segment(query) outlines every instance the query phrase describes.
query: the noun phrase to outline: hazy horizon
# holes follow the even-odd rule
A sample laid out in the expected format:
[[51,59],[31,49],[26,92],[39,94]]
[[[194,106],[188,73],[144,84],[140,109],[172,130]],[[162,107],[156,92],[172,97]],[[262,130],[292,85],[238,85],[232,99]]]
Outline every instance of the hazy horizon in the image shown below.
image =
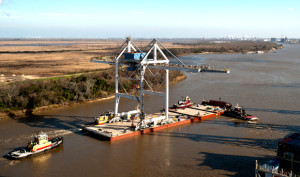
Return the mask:
[[[122,37],[110,37],[92,38],[87,38],[81,37],[83,38],[77,37],[79,38],[73,37],[66,38],[48,37],[43,38],[39,37],[10,37],[4,38],[6,37],[0,37],[0,41],[3,40],[16,40],[14,41],[23,40],[39,40],[43,41],[42,40],[48,41],[46,40],[67,40],[65,41],[72,40],[117,40],[122,40],[126,39],[129,35]],[[191,38],[181,37],[156,37],[158,38],[152,37],[139,37],[131,36],[130,37],[134,40],[150,40],[154,39],[165,40],[206,40],[221,40],[219,41],[226,40],[227,41],[243,40],[243,38],[242,37],[236,38],[217,37],[205,38],[197,38],[189,37]],[[249,41],[257,39],[261,40],[275,38],[280,41],[281,37],[262,37],[258,38],[252,37],[250,38],[248,38],[244,39],[245,41],[249,40]],[[287,38],[290,39],[296,39],[296,40],[300,39],[300,38]]]
[[31,0],[0,0],[0,38],[124,38],[129,35],[138,38],[218,38],[226,37],[231,38],[251,37],[266,38],[277,37],[300,38],[300,1],[294,0],[283,1],[281,0],[266,0],[262,1],[256,0],[248,0],[244,1],[232,0],[225,1],[221,0],[204,1],[194,0],[182,1],[170,0],[162,1],[154,0],[150,3],[145,1],[132,0],[124,1],[118,0],[106,1],[90,0],[86,1],[74,0],[66,0],[62,1],[54,0],[45,0],[41,1]]

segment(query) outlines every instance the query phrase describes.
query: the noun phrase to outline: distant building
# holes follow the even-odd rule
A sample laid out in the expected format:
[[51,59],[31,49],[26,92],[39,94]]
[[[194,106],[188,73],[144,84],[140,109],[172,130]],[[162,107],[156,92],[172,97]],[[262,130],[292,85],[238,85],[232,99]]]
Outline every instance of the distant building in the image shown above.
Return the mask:
[[278,40],[275,38],[271,38],[271,42],[276,42]]
[[286,36],[285,38],[281,38],[280,41],[282,43],[286,43],[288,40]]
[[299,44],[300,42],[300,40],[296,39],[289,39],[287,42],[287,43],[292,44]]

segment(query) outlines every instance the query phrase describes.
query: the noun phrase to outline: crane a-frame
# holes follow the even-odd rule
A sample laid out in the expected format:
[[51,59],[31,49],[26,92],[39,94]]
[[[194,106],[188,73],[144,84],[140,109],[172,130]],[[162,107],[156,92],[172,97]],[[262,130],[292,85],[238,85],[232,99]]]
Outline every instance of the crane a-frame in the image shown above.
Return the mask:
[[[109,122],[121,121],[121,115],[128,114],[140,114],[140,121],[135,130],[137,130],[146,128],[144,108],[144,94],[160,96],[164,97],[165,101],[165,113],[163,117],[162,123],[170,123],[169,114],[169,70],[176,70],[196,73],[203,72],[230,73],[230,70],[226,68],[215,68],[208,66],[190,65],[186,65],[166,48],[156,39],[154,39],[142,50],[134,43],[129,36],[119,49],[121,52],[113,57],[98,59],[92,57],[91,62],[115,65],[115,93],[114,116]],[[145,78],[145,73],[147,69],[156,78],[155,74],[151,72],[150,68],[165,70],[165,76],[164,80],[165,88],[165,93],[154,90]],[[124,113],[119,113],[119,102],[121,97],[138,101],[138,109]],[[138,90],[135,95],[127,91],[122,84],[121,80],[131,80],[137,82],[136,87]],[[125,65],[127,70],[132,71],[130,75],[120,76],[119,72],[126,73],[124,67]],[[120,91],[121,87],[123,90],[122,94]],[[144,89],[146,84],[148,89]],[[168,56],[174,57],[169,59]],[[172,59],[172,62],[169,61]]]

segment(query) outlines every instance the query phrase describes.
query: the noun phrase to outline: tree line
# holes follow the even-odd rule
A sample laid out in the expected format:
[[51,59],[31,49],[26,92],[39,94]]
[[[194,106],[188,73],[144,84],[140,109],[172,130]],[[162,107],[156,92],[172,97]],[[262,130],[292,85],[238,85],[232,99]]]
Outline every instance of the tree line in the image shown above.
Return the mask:
[[283,47],[282,45],[274,44],[276,43],[264,42],[244,41],[240,42],[216,43],[174,43],[174,45],[182,45],[187,47],[173,48],[168,49],[175,55],[180,56],[190,54],[202,53],[206,52],[221,53],[228,53],[232,52],[237,53],[245,53],[251,51],[269,51],[272,49],[278,49]]
[[[8,112],[14,110],[33,109],[37,107],[46,106],[54,104],[62,104],[78,102],[100,98],[103,98],[114,94],[115,89],[114,84],[114,69],[110,68],[110,69],[103,70],[70,77],[58,77],[46,79],[33,80],[29,80],[4,84],[0,88],[0,112]],[[156,88],[162,84],[164,80],[163,77],[154,77],[150,74],[146,74],[145,78],[152,88]],[[122,89],[131,90],[136,81],[122,80]],[[179,76],[184,76],[183,72],[175,71],[170,71],[170,81],[174,81]],[[163,76],[165,71],[159,70],[152,70],[152,73],[157,73],[157,75]],[[121,74],[130,75],[129,70]],[[121,92],[125,90],[120,89]],[[144,86],[148,88],[148,85]]]

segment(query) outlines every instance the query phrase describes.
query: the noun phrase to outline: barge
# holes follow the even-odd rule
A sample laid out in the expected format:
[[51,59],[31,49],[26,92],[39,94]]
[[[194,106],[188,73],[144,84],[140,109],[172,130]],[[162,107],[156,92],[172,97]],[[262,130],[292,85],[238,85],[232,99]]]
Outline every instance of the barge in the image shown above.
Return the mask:
[[101,139],[109,141],[114,141],[123,139],[138,135],[146,134],[147,133],[170,128],[182,125],[187,125],[193,122],[197,122],[204,119],[211,118],[219,116],[224,113],[224,109],[217,107],[219,106],[197,105],[193,105],[189,107],[182,109],[175,109],[169,108],[169,123],[164,121],[165,119],[165,113],[163,112],[151,114],[145,116],[145,120],[146,128],[140,130],[136,130],[135,127],[139,122],[139,119],[135,119],[130,121],[126,120],[118,122],[108,123],[100,125],[87,125],[82,128],[83,132],[93,135]]
[[219,100],[203,100],[201,104],[203,105],[207,105],[218,106],[224,109],[225,110],[224,115],[224,116],[237,118],[242,120],[251,121],[255,121],[259,119],[257,117],[250,114],[247,114],[244,107],[237,104],[236,106],[233,106],[231,103]]
[[226,110],[228,110],[232,108],[232,104],[231,103],[219,100],[203,100],[201,104],[203,105],[207,105],[218,106],[224,108]]

